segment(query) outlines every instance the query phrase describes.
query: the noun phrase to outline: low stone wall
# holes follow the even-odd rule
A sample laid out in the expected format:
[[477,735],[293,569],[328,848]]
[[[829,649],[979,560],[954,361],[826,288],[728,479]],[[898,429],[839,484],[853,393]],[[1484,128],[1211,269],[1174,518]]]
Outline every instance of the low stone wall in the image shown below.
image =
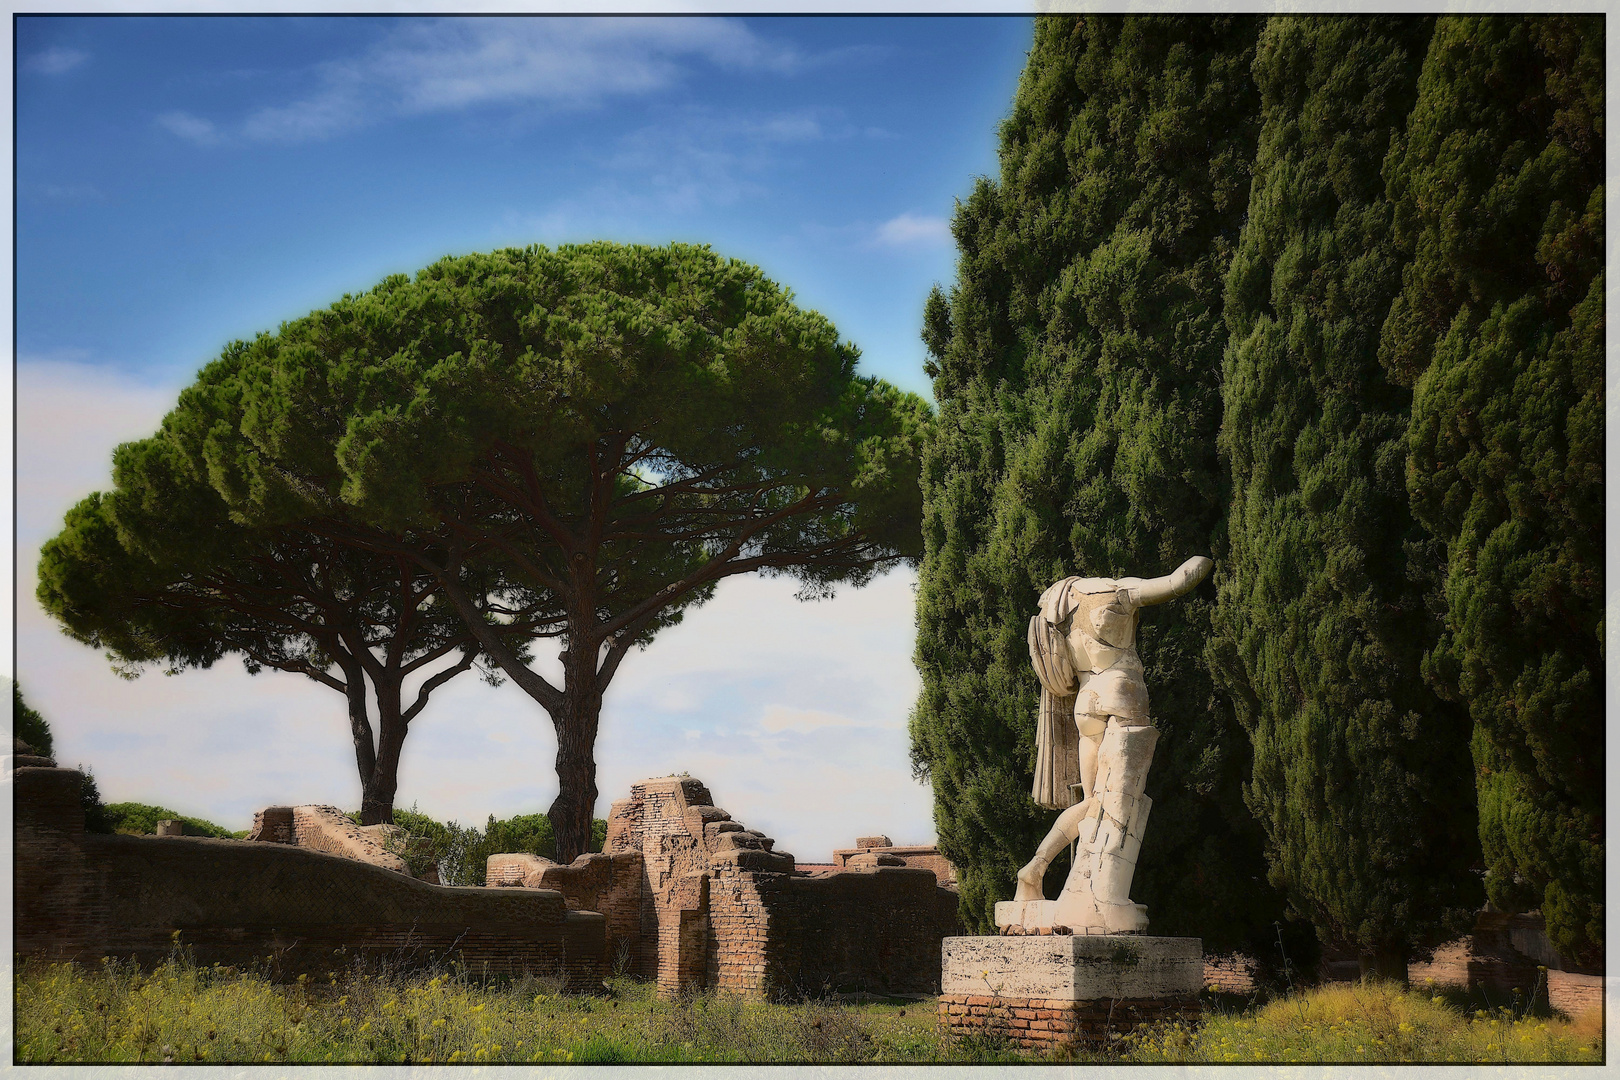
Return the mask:
[[563,973],[571,989],[598,989],[603,975],[603,917],[594,913],[568,910],[561,894],[548,890],[495,890],[436,886],[372,864],[289,844],[183,837],[86,835],[80,798],[81,773],[66,769],[24,768],[15,771],[15,952],[21,956],[88,961],[104,956],[131,957],[148,966],[163,960],[178,939],[201,964],[268,965],[279,978],[318,973],[366,959],[405,967],[457,960],[475,974]]
[[1240,954],[1232,954],[1227,956],[1205,956],[1203,967],[1203,981],[1207,988],[1228,993],[1252,993],[1255,988],[1255,966],[1253,960]]
[[252,841],[290,844],[310,850],[323,852],[408,875],[409,871],[406,861],[394,847],[404,835],[404,830],[394,825],[358,826],[336,807],[324,805],[302,805],[290,807],[270,807],[256,813],[248,838]]
[[1178,998],[1105,999],[1090,1001],[952,994],[938,998],[939,1023],[954,1038],[1004,1039],[1022,1048],[1053,1052],[1103,1046],[1143,1026],[1171,1022],[1195,1024],[1201,1019],[1201,1007],[1196,997]]

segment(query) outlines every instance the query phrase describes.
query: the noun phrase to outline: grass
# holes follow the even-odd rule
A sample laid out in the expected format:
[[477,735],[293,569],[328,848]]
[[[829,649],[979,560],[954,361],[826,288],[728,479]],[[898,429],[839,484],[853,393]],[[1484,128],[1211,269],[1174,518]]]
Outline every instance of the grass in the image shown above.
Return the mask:
[[[271,982],[263,972],[195,966],[180,955],[150,973],[119,961],[88,965],[22,963],[15,976],[16,1062],[372,1062],[391,1063],[578,1062],[1012,1062],[1027,1058],[994,1039],[954,1044],[940,1035],[932,1002],[770,1004],[710,993],[660,1001],[649,984],[614,977],[603,996],[563,995],[551,979],[484,984],[452,972],[412,975],[352,970],[291,984]],[[1202,1026],[1154,1029],[1123,1041],[1113,1053],[1083,1052],[1069,1060],[1161,1062],[1602,1062],[1601,1021],[1594,1015],[1574,1022],[1501,1008],[1469,1010],[1463,998],[1377,985],[1336,985],[1308,990],[1264,1004],[1211,996]]]
[[1156,1063],[1217,1062],[1359,1063],[1437,1062],[1456,1063],[1602,1063],[1603,1055],[1601,1014],[1594,1010],[1572,1021],[1541,1010],[1504,1005],[1488,1008],[1478,998],[1456,991],[1435,991],[1432,987],[1404,989],[1389,983],[1335,984],[1314,988],[1246,1009],[1207,1009],[1204,1021],[1196,1030],[1172,1025],[1127,1039],[1126,1060]]
[[532,978],[484,985],[456,973],[407,976],[350,971],[293,984],[273,984],[262,973],[196,966],[176,958],[148,974],[118,961],[95,966],[23,963],[16,974],[16,1060],[21,1063],[76,1062],[280,1062],[485,1063],[805,1061],[809,1062],[973,1060],[939,1038],[932,1002],[882,1002],[850,1006],[828,1001],[782,1006],[711,993],[661,1002],[650,984],[613,977],[604,996],[561,995],[554,980]]

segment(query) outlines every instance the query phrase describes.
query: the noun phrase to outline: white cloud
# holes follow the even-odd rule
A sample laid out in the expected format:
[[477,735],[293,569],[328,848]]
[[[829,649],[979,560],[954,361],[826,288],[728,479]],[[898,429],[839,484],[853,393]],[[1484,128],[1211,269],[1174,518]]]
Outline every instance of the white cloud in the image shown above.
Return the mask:
[[202,145],[211,145],[220,142],[220,135],[213,122],[182,111],[172,111],[160,115],[155,118],[157,125],[186,140]]
[[948,220],[941,217],[919,216],[906,212],[879,225],[873,236],[873,243],[879,247],[904,248],[941,246],[950,243],[951,237]]
[[[821,119],[807,112],[766,115],[740,115],[722,116],[695,110],[667,121],[636,130],[620,139],[616,152],[602,164],[611,171],[635,175],[639,192],[651,191],[659,209],[670,211],[691,211],[701,205],[727,205],[758,189],[755,178],[778,162],[782,147],[816,141],[827,136]],[[597,193],[597,200],[619,205],[648,202],[647,195],[635,196],[610,183]]]
[[858,722],[848,717],[814,709],[794,709],[774,704],[767,708],[759,726],[774,734],[789,731],[806,733],[832,727],[856,727]]
[[[25,356],[17,366],[17,426],[18,540],[23,547],[38,544],[59,530],[64,513],[83,497],[110,484],[112,450],[117,444],[150,435],[177,398],[179,388],[149,385],[77,359],[47,359]],[[68,349],[61,356],[83,355]],[[32,595],[32,584],[24,592]]]
[[105,202],[105,194],[92,184],[43,184],[33,189],[39,194],[54,201],[67,202]]
[[88,55],[85,51],[59,46],[55,46],[35,54],[24,61],[24,69],[47,75],[56,75],[63,74],[78,67],[88,59]]
[[312,70],[314,87],[301,99],[258,109],[240,124],[240,134],[250,140],[291,142],[328,137],[385,117],[451,111],[492,104],[569,108],[591,105],[609,97],[653,94],[677,84],[699,63],[722,69],[794,71],[811,62],[792,50],[765,41],[737,20],[722,18],[529,18],[415,19],[404,21],[361,56],[320,64]]

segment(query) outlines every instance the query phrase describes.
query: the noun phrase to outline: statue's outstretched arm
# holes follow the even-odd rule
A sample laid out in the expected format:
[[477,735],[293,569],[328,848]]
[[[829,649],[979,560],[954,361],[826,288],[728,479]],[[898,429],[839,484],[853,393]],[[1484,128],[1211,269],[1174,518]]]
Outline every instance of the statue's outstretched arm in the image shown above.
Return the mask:
[[1187,594],[1207,577],[1214,565],[1210,558],[1195,555],[1170,574],[1153,579],[1127,578],[1118,580],[1118,588],[1129,591],[1136,606],[1149,606],[1165,602]]

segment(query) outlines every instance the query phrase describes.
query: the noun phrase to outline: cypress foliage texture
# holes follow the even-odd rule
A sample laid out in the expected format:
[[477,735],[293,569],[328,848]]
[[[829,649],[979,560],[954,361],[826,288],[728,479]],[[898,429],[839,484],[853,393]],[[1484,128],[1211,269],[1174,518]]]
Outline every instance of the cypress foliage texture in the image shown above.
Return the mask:
[[[1258,101],[1250,75],[1258,18],[1127,18],[1042,17],[1001,141],[999,183],[982,178],[955,216],[959,277],[948,298],[936,290],[926,306],[924,333],[940,415],[924,464],[925,554],[919,584],[917,657],[924,685],[911,725],[915,766],[932,779],[940,846],[960,869],[964,919],[983,931],[1053,818],[1030,799],[1038,689],[1025,642],[1025,626],[1043,588],[1067,574],[1156,576],[1211,548],[1222,513],[1215,436],[1220,422],[1221,294],[1248,195]],[[1132,893],[1149,907],[1153,933],[1200,934],[1214,951],[1272,938],[1282,905],[1265,883],[1259,829],[1241,801],[1241,784],[1249,769],[1247,739],[1215,689],[1202,652],[1213,606],[1207,589],[1145,614],[1137,639],[1161,737],[1147,790],[1155,805]],[[1047,876],[1048,895],[1055,895],[1068,868],[1060,859]]]
[[1603,341],[1604,25],[1602,17],[1450,17],[1438,21],[1405,137],[1385,166],[1398,239],[1410,260],[1382,333],[1380,359],[1393,377],[1414,388],[1407,483],[1416,517],[1447,544],[1447,630],[1426,659],[1426,671],[1443,693],[1471,709],[1486,888],[1492,902],[1509,911],[1541,907],[1552,941],[1567,958],[1595,961],[1603,943]]
[[1221,449],[1232,470],[1227,549],[1218,556],[1219,596],[1207,655],[1253,741],[1254,765],[1247,801],[1264,825],[1272,880],[1328,944],[1359,950],[1386,973],[1404,976],[1407,958],[1462,932],[1483,897],[1471,868],[1478,854],[1467,711],[1438,698],[1421,675],[1423,651],[1439,632],[1425,597],[1435,545],[1411,519],[1403,475],[1410,391],[1389,382],[1378,362],[1379,330],[1401,280],[1380,167],[1411,109],[1432,19],[1324,17],[1270,19],[1260,38],[1255,67],[1263,117],[1247,219],[1226,285],[1227,344]]

